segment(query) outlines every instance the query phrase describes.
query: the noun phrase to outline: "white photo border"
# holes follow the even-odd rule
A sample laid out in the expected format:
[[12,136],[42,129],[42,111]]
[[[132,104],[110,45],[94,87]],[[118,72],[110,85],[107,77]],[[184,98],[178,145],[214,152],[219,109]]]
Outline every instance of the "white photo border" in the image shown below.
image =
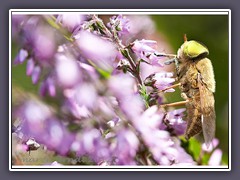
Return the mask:
[[[10,9],[9,12],[9,170],[12,171],[231,171],[231,10],[229,9]],[[112,14],[117,14],[140,15],[179,15],[228,15],[229,41],[228,40],[229,46],[229,75],[228,73],[229,81],[229,100],[228,111],[229,113],[228,118],[228,122],[229,152],[228,156],[229,158],[229,162],[227,166],[103,166],[72,166],[21,166],[12,165],[12,138],[11,133],[12,101],[12,75],[11,70],[12,66],[11,59],[11,33],[12,27],[11,23],[12,15],[21,14],[35,15],[52,14],[56,13],[60,14],[67,13],[77,13],[83,14],[105,14],[103,15]]]

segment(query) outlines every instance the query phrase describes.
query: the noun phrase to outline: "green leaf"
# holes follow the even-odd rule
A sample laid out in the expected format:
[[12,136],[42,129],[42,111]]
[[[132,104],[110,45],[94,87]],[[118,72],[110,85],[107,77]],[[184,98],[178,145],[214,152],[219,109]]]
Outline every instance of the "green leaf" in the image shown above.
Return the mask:
[[126,58],[128,58],[128,51],[125,49],[120,49],[122,55]]
[[142,59],[140,59],[140,62],[143,62],[147,64],[152,65],[150,63]]
[[88,58],[88,61],[98,72],[101,76],[101,77],[105,79],[109,79],[111,75],[111,71],[107,71],[100,68],[94,63],[90,60]]
[[99,29],[103,31],[104,30],[104,26],[102,22],[98,21],[96,21],[96,24]]
[[140,85],[139,92],[143,99],[144,99],[145,105],[148,109],[149,107],[149,101],[150,97],[148,93],[147,92],[146,86],[144,85]]
[[56,18],[53,16],[49,16],[51,17],[46,17],[46,21],[53,27],[57,29],[58,29],[62,28],[56,23]]
[[104,79],[109,79],[111,75],[111,72],[103,70],[103,69],[98,68],[97,70]]
[[192,154],[194,159],[197,160],[199,157],[201,149],[201,145],[200,144],[195,138],[191,138],[189,141],[189,150]]
[[71,132],[76,132],[80,130],[82,128],[77,124],[72,123],[68,125],[68,130]]

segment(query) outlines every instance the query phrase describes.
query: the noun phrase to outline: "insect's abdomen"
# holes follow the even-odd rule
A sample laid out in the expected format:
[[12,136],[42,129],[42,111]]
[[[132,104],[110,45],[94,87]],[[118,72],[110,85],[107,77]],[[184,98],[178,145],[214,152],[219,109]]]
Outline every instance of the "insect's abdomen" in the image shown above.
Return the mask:
[[181,92],[185,94],[189,102],[186,105],[187,117],[186,122],[187,120],[187,128],[185,132],[185,138],[188,139],[202,132],[201,112],[200,98],[200,94],[198,86],[197,77],[198,72],[194,64],[188,64],[187,66],[185,65],[182,69],[181,67],[179,72],[180,74],[180,78],[179,80],[181,84],[180,88]]
[[195,97],[195,98],[190,100],[186,105],[187,113],[187,128],[185,132],[185,138],[188,139],[202,132],[201,112],[201,109],[199,101],[200,101],[200,98]]

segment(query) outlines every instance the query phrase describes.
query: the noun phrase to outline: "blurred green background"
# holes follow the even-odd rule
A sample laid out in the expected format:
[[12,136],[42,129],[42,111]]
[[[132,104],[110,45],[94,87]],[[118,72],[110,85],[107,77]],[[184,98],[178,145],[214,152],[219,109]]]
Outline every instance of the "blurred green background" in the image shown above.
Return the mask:
[[[151,18],[156,22],[157,30],[163,34],[176,53],[178,49],[183,43],[183,35],[186,33],[188,40],[196,40],[201,42],[207,46],[210,53],[208,57],[212,62],[215,74],[216,85],[215,102],[215,107],[217,119],[216,137],[220,140],[219,146],[224,152],[223,158],[225,162],[228,162],[228,153],[229,149],[228,142],[228,123],[229,119],[228,116],[229,82],[229,63],[230,59],[228,58],[229,52],[229,40],[228,15],[164,15],[156,16],[156,15]],[[175,94],[171,92],[171,97],[169,96],[167,97],[170,102],[181,100],[180,94],[179,90]]]

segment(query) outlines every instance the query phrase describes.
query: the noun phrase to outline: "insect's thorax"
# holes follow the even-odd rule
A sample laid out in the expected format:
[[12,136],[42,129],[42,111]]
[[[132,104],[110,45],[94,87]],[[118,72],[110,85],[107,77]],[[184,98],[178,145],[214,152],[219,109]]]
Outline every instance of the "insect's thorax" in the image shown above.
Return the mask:
[[186,62],[180,63],[177,72],[177,76],[178,80],[181,84],[180,88],[182,92],[186,94],[188,98],[193,98],[191,97],[195,96],[199,94],[198,82],[197,80],[198,76],[198,72],[196,67],[196,63],[194,62],[189,63],[188,61]]

